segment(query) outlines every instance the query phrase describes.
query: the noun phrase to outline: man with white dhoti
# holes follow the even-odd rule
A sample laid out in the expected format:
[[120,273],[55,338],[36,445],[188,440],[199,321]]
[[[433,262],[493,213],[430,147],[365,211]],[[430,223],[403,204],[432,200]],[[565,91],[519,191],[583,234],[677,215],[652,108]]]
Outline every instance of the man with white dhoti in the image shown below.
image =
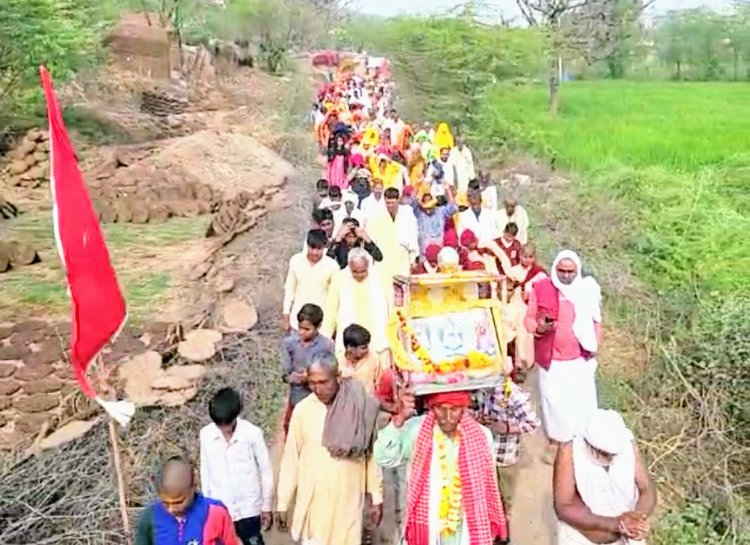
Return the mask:
[[371,263],[369,254],[362,248],[354,248],[349,251],[347,267],[334,276],[328,291],[321,333],[330,338],[336,337],[336,354],[340,359],[344,359],[345,349],[343,342],[343,332],[349,325],[358,324],[368,330],[371,336],[370,348],[382,358],[387,352],[389,347],[386,332],[389,315],[389,305],[385,289]]
[[580,259],[576,253],[566,250],[559,253],[553,264],[550,276],[534,283],[530,297],[524,322],[526,329],[534,335],[534,358],[539,370],[539,378],[544,428],[551,445],[543,459],[548,463],[552,463],[556,445],[572,440],[598,405],[595,375],[597,364],[595,355],[598,350],[601,325],[601,291],[597,282],[590,276],[583,277]]
[[644,545],[649,529],[648,517],[653,512],[656,502],[656,490],[647,470],[642,463],[632,434],[617,411],[599,409],[592,414],[582,433],[560,447],[555,460],[553,483],[554,505],[558,520],[557,545],[591,545],[603,543],[622,545]]

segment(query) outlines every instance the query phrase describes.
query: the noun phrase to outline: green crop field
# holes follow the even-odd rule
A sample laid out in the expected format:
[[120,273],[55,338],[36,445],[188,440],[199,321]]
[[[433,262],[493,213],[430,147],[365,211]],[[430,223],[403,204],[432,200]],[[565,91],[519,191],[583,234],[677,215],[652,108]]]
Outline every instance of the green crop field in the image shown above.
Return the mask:
[[750,134],[747,123],[750,118],[750,88],[747,84],[598,81],[563,83],[562,104],[559,116],[551,116],[546,109],[546,89],[540,86],[497,86],[489,91],[483,113],[490,129],[540,156],[555,157],[557,166],[575,173],[582,189],[624,197],[633,211],[632,251],[635,265],[641,275],[660,287],[669,288],[693,284],[708,291],[733,292],[749,287],[750,254],[746,237],[750,230]]

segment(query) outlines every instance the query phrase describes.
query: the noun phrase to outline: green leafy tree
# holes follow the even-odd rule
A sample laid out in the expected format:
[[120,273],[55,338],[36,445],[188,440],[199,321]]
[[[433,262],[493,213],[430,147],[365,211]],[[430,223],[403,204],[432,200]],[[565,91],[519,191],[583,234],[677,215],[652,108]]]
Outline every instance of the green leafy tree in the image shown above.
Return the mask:
[[41,105],[38,78],[38,65],[45,64],[57,82],[62,81],[72,76],[80,67],[91,63],[99,46],[99,27],[93,22],[97,19],[96,6],[79,0],[1,0],[0,5],[0,135],[5,134],[13,124],[25,124]]

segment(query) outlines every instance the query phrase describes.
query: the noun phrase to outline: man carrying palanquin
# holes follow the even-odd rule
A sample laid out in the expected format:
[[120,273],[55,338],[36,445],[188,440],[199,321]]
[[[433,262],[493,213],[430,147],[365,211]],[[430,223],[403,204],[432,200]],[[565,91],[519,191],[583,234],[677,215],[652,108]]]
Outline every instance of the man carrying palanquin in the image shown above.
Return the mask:
[[291,522],[292,537],[304,545],[361,545],[364,513],[367,498],[369,525],[377,527],[382,517],[383,488],[381,470],[371,457],[371,447],[378,411],[378,402],[367,394],[359,383],[350,379],[340,379],[334,354],[316,356],[308,370],[308,385],[313,393],[298,404],[293,412],[281,462],[277,495],[277,520],[280,530],[285,531],[289,526],[288,510],[294,499],[294,511]]
[[554,507],[558,518],[557,545],[591,545],[603,543],[622,545],[644,545],[649,529],[648,517],[652,514],[657,500],[656,490],[647,470],[642,462],[632,433],[626,426],[622,418],[616,411],[599,409],[592,414],[582,432],[560,447],[556,455],[553,478]]
[[468,410],[471,401],[469,392],[449,392],[427,396],[428,413],[413,418],[414,398],[407,389],[400,397],[401,408],[388,425],[379,432],[374,448],[375,459],[382,467],[391,468],[408,463],[408,479],[407,506],[403,545],[490,545],[508,542],[508,526],[497,482],[494,465],[493,439],[490,431],[475,421]]
[[336,337],[336,354],[340,357],[344,356],[343,332],[350,325],[359,324],[368,330],[372,336],[371,347],[379,356],[384,357],[389,348],[386,330],[389,317],[389,303],[386,290],[370,262],[369,254],[362,248],[352,248],[348,255],[348,266],[335,275],[327,295],[323,325],[320,333],[330,338]]

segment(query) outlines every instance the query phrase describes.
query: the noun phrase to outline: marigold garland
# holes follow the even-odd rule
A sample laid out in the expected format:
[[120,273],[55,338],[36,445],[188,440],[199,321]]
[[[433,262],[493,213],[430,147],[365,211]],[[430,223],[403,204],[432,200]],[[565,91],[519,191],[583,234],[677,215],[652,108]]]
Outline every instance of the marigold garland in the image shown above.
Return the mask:
[[[442,482],[439,507],[440,534],[447,537],[455,534],[461,521],[462,490],[460,473],[457,469],[451,473],[449,465],[447,447],[448,438],[437,427],[436,437]],[[455,443],[460,443],[460,430],[458,430],[456,436],[451,440]]]

